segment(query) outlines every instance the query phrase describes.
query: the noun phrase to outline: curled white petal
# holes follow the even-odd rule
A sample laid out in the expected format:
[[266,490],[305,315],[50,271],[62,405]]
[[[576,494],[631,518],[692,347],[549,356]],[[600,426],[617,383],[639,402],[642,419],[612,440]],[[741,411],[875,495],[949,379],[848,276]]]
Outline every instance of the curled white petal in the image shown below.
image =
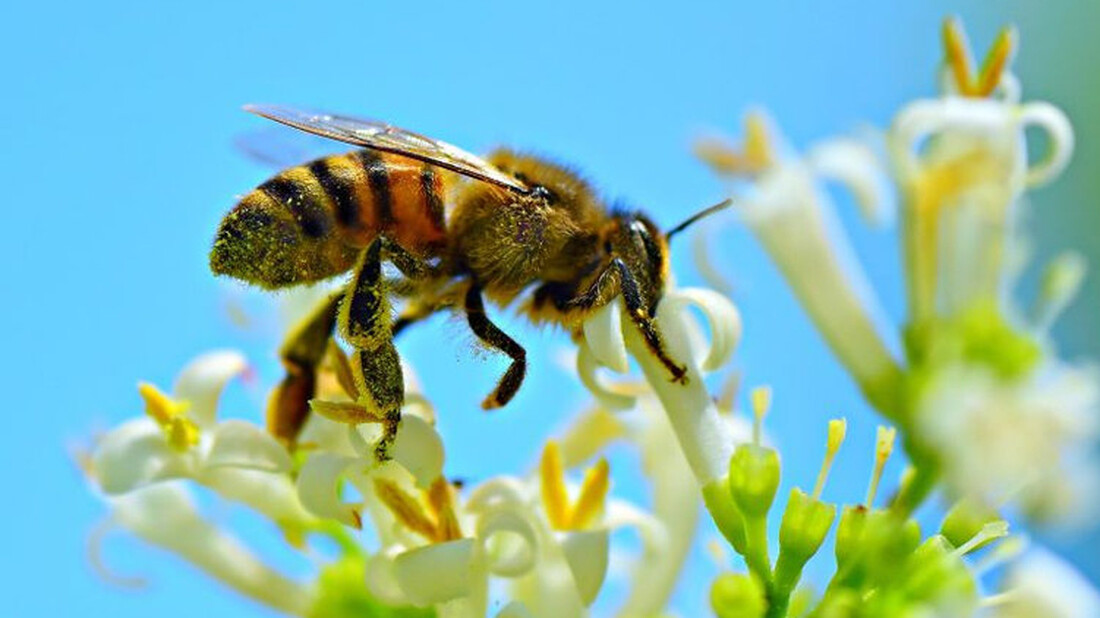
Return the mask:
[[246,468],[284,474],[292,468],[292,461],[286,449],[266,432],[255,425],[241,420],[227,420],[218,424],[213,430],[210,448],[203,462],[205,467],[227,467]]
[[479,518],[477,536],[481,541],[486,558],[489,571],[496,575],[504,577],[517,577],[528,573],[534,566],[538,550],[537,533],[526,519],[514,510],[495,509]]
[[885,174],[881,164],[873,151],[865,144],[854,139],[835,139],[816,146],[807,155],[808,163],[820,177],[836,180],[846,186],[855,197],[865,220],[878,225],[888,223],[889,212],[889,191]]
[[662,303],[671,303],[670,311],[682,310],[686,305],[694,305],[699,309],[706,320],[711,333],[710,347],[700,364],[703,371],[715,371],[725,365],[731,358],[740,340],[742,329],[742,324],[740,314],[733,303],[726,297],[714,291],[702,288],[680,288],[666,295]]
[[426,488],[441,475],[444,461],[444,446],[438,433],[432,425],[422,417],[414,414],[405,414],[402,419],[392,450],[393,459],[409,471],[415,478],[418,486]]
[[203,354],[191,361],[182,371],[177,378],[174,391],[177,398],[189,401],[191,405],[189,412],[192,418],[201,426],[211,426],[216,420],[218,399],[227,382],[247,369],[246,359],[240,352],[229,350],[219,350]]
[[107,434],[99,441],[92,456],[92,473],[102,491],[108,494],[123,494],[155,481],[191,475],[193,468],[193,458],[190,453],[182,453],[173,449],[167,442],[162,429],[149,418],[138,418],[124,423]]
[[298,496],[303,506],[318,517],[331,518],[353,527],[360,528],[361,522],[357,504],[344,502],[341,495],[344,479],[352,467],[362,463],[356,458],[322,452],[313,454],[301,468],[297,481]]
[[568,532],[559,534],[559,541],[563,554],[571,572],[579,594],[585,606],[590,605],[599,593],[607,574],[609,551],[609,534],[606,529],[598,530]]
[[1072,126],[1064,113],[1056,107],[1044,102],[1034,102],[1022,106],[1020,113],[1020,120],[1025,127],[1030,125],[1044,130],[1047,135],[1049,144],[1047,154],[1039,161],[1029,165],[1026,182],[1029,187],[1035,187],[1049,182],[1061,174],[1068,164],[1074,149],[1074,135]]
[[413,549],[396,556],[393,563],[395,579],[410,600],[416,605],[429,605],[441,603],[468,596],[472,593],[477,582],[473,572],[477,547],[474,539],[460,539]]
[[583,326],[585,339],[592,353],[601,364],[619,373],[626,373],[629,369],[627,353],[621,330],[621,308],[619,302],[613,301],[595,310],[589,318],[584,321]]
[[582,383],[602,406],[610,410],[626,410],[634,407],[635,397],[613,391],[601,384],[597,374],[599,367],[597,359],[586,341],[581,341],[578,347],[576,358],[576,367],[578,375]]

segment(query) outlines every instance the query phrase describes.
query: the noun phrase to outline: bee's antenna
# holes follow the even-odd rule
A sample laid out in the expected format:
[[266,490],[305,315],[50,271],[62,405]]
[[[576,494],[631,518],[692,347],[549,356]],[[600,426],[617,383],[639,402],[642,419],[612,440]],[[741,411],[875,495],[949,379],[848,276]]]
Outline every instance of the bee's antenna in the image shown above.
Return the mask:
[[671,240],[672,237],[698,221],[704,218],[722,210],[728,207],[733,203],[732,199],[727,199],[719,203],[704,209],[694,214],[684,221],[670,229],[665,235],[667,240]]

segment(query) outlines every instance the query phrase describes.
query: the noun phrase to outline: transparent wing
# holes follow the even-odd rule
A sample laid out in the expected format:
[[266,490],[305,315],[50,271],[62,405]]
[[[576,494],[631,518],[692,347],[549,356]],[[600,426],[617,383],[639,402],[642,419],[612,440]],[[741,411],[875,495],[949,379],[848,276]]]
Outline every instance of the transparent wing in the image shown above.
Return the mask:
[[262,128],[238,134],[233,140],[233,146],[238,152],[251,161],[270,168],[278,170],[305,164],[315,159],[347,152],[347,148],[337,142],[280,125],[267,125]]
[[483,159],[447,143],[401,129],[379,121],[319,112],[309,112],[286,107],[270,105],[246,105],[244,110],[304,131],[354,145],[392,153],[420,160],[475,179],[491,183],[513,191],[528,193],[529,187],[517,179],[504,173]]

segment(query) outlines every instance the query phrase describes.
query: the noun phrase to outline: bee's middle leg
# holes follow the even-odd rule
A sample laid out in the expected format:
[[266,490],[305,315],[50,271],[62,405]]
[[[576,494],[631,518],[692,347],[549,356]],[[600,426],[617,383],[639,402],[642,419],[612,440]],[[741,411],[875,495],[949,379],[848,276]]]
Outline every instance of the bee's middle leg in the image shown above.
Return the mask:
[[423,276],[427,268],[417,258],[383,236],[379,236],[362,252],[338,315],[338,325],[342,338],[355,349],[352,359],[352,374],[366,406],[382,420],[383,435],[376,449],[376,454],[380,460],[389,459],[389,450],[396,436],[404,400],[404,382],[399,356],[393,343],[390,306],[386,291],[386,283],[382,273],[383,253],[407,276]]
[[489,320],[486,313],[480,287],[472,283],[465,296],[465,309],[469,325],[476,336],[486,344],[507,354],[513,361],[493,391],[482,403],[482,408],[488,410],[502,407],[511,400],[521,385],[526,373],[526,350]]

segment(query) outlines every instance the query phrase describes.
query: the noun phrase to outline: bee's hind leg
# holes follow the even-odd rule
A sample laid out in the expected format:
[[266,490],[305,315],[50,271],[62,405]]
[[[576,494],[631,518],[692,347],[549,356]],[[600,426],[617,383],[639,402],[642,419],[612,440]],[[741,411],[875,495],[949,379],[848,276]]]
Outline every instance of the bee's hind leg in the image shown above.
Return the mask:
[[280,349],[279,354],[286,371],[286,375],[272,394],[267,404],[266,421],[268,432],[291,450],[296,446],[297,438],[310,413],[309,401],[314,397],[316,388],[317,370],[324,356],[337,320],[337,312],[343,293],[335,293],[319,304],[310,315],[291,331]]
[[404,383],[400,359],[393,343],[390,305],[387,297],[385,280],[382,273],[383,254],[409,278],[424,276],[428,269],[419,259],[383,236],[378,236],[362,253],[347,288],[345,300],[340,306],[337,323],[342,337],[355,349],[351,362],[353,377],[361,395],[361,401],[379,420],[384,432],[376,448],[378,460],[387,460],[398,429],[404,397]]
[[488,410],[502,407],[510,401],[521,385],[526,373],[526,350],[490,321],[486,313],[480,287],[475,283],[470,286],[466,293],[464,304],[468,322],[472,331],[484,343],[506,354],[513,360],[493,391],[482,403],[482,408]]

